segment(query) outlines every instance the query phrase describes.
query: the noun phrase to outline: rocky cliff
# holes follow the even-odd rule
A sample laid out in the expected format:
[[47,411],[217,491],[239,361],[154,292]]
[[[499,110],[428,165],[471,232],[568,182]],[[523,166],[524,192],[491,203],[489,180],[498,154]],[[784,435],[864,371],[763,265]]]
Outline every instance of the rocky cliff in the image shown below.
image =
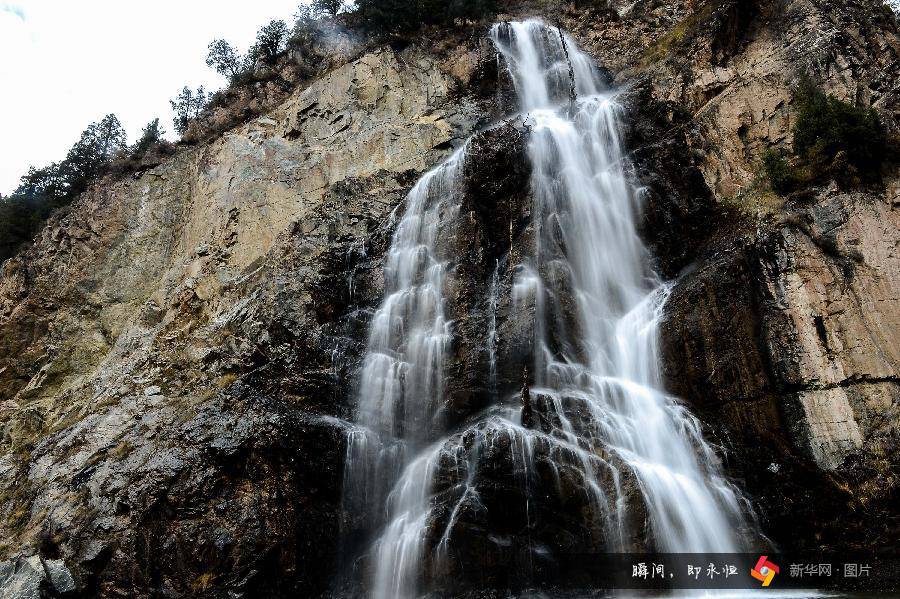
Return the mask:
[[[91,596],[310,596],[325,593],[332,583],[339,541],[355,526],[339,514],[345,435],[369,315],[381,296],[383,257],[406,193],[417,178],[474,132],[466,174],[466,197],[455,237],[460,257],[449,297],[460,339],[480,337],[492,270],[528,249],[528,174],[521,165],[528,128],[516,119],[483,129],[509,109],[508,87],[481,26],[430,35],[412,44],[370,48],[293,93],[273,111],[128,179],[102,182],[49,222],[33,244],[3,265],[0,289],[0,560],[0,588]],[[645,235],[655,251],[659,270],[675,282],[662,333],[668,387],[691,407],[719,446],[728,471],[753,500],[764,533],[782,547],[845,549],[896,545],[900,524],[897,498],[900,419],[900,179],[893,167],[881,183],[845,190],[831,183],[785,199],[767,190],[757,164],[765,148],[789,146],[793,114],[790,90],[802,72],[839,96],[876,107],[889,130],[897,132],[900,37],[895,17],[876,0],[663,1],[569,6],[552,13],[624,89],[635,174],[646,188]],[[485,401],[485,356],[458,351],[450,364],[450,411],[460,419]],[[527,348],[511,343],[521,322],[503,305],[499,324],[500,386],[518,390]],[[510,14],[542,14],[537,4],[509,7]],[[568,530],[559,506],[547,505],[562,530]]]

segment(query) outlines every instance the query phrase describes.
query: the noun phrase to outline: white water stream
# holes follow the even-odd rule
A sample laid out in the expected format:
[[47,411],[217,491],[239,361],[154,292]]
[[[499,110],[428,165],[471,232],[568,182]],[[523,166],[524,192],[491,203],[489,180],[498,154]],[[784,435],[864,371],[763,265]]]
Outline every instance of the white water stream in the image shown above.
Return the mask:
[[[565,319],[547,303],[544,326],[538,326],[536,382],[557,405],[563,422],[570,411],[586,411],[591,417],[579,428],[563,424],[573,443],[603,446],[622,459],[637,476],[650,511],[656,545],[664,552],[729,552],[737,550],[729,514],[740,514],[738,498],[710,466],[716,464],[715,456],[701,438],[697,421],[662,391],[657,350],[657,325],[668,290],[649,269],[649,255],[637,233],[638,193],[626,177],[626,157],[620,144],[618,107],[614,94],[601,91],[595,67],[568,37],[536,20],[496,25],[491,35],[510,67],[522,108],[530,114],[531,130],[529,153],[533,168],[534,218],[539,229],[536,262],[545,296],[559,297],[569,293],[577,300],[579,333],[547,338],[552,319]],[[570,87],[570,64],[577,100],[569,110],[558,106]]]
[[[603,88],[594,64],[566,35],[536,20],[495,25],[490,35],[510,71],[529,132],[535,242],[532,258],[517,267],[510,289],[512,306],[533,308],[534,350],[530,396],[545,425],[522,424],[522,409],[506,401],[461,431],[447,431],[440,417],[444,396],[444,364],[452,333],[443,294],[451,257],[441,243],[453,226],[460,199],[460,175],[466,156],[465,147],[424,177],[411,192],[387,258],[384,301],[373,318],[361,379],[356,430],[349,440],[345,495],[381,529],[370,550],[370,593],[379,599],[413,597],[420,594],[432,515],[432,490],[436,473],[450,464],[457,480],[458,496],[445,526],[433,536],[435,559],[452,551],[454,524],[464,506],[480,506],[477,474],[480,463],[501,438],[510,445],[517,477],[528,496],[535,482],[534,455],[547,455],[554,464],[578,473],[580,487],[589,498],[590,517],[602,522],[609,547],[628,551],[623,479],[635,479],[649,519],[654,551],[732,553],[740,548],[734,531],[742,522],[740,498],[720,474],[717,457],[701,437],[698,422],[662,389],[657,351],[657,325],[669,289],[650,270],[648,252],[636,231],[640,212],[639,194],[627,176],[628,162],[620,142],[618,106],[615,93]],[[489,347],[492,379],[496,374],[496,321],[498,278],[491,283]]]

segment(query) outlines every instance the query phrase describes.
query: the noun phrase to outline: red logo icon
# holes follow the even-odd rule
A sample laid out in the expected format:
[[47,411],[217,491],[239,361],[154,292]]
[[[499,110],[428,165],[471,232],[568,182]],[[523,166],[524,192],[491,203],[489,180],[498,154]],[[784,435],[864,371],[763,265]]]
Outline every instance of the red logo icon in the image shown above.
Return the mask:
[[778,566],[768,560],[768,556],[764,555],[758,559],[755,567],[750,572],[752,577],[762,582],[762,586],[765,587],[769,586],[775,575],[781,571]]

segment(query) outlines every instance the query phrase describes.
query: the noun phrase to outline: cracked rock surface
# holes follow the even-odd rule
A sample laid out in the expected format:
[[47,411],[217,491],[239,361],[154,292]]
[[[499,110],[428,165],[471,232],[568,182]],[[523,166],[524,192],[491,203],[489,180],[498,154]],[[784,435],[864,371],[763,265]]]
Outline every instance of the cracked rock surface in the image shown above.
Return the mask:
[[[502,265],[497,351],[498,385],[518,397],[528,353],[529,309],[514,311],[509,299],[510,270],[533,250],[525,149],[528,129],[515,117],[485,129],[509,108],[509,90],[482,29],[450,32],[403,48],[374,47],[296,90],[276,109],[202,145],[191,146],[133,178],[103,181],[49,221],[32,245],[1,266],[0,287],[0,597],[288,597],[324,595],[330,591],[342,527],[340,503],[345,441],[370,312],[381,298],[383,260],[406,193],[417,179],[472,133],[463,204],[449,242],[457,251],[447,298],[456,338],[448,368],[448,419],[462,422],[488,400],[485,352],[473,351],[485,330],[491,273]],[[879,184],[849,190],[826,183],[801,197],[779,198],[760,185],[758,159],[766,148],[790,146],[791,88],[800,69],[842,98],[875,106],[890,132],[899,131],[897,20],[875,0],[657,0],[637,3],[614,0],[604,7],[564,9],[559,20],[623,89],[627,142],[645,201],[644,234],[656,256],[657,270],[674,283],[661,338],[667,384],[699,416],[730,474],[748,492],[765,534],[782,548],[853,550],[896,546],[900,533],[900,177],[892,164]],[[499,559],[480,522],[463,519],[462,537],[472,549],[453,573],[462,588],[473,565]],[[541,509],[546,543],[579,544],[580,523],[549,500]],[[500,506],[517,491],[497,467],[489,503]],[[512,3],[507,17],[535,14],[533,5]],[[505,510],[514,541],[515,510]]]

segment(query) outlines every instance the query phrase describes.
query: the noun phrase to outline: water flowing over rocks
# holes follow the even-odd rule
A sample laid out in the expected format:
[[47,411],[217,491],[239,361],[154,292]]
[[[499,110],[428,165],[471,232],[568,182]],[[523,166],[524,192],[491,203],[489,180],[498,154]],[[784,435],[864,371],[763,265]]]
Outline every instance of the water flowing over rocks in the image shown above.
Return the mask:
[[[357,427],[349,437],[344,490],[346,512],[367,514],[363,524],[373,539],[363,557],[371,573],[363,575],[362,586],[377,598],[417,597],[424,589],[458,590],[467,586],[459,575],[485,561],[508,564],[502,580],[475,579],[474,587],[540,583],[555,560],[586,550],[736,551],[744,518],[740,496],[724,479],[693,418],[659,390],[656,326],[668,289],[647,270],[647,254],[635,232],[636,191],[626,179],[627,165],[620,143],[618,107],[614,93],[601,91],[600,74],[570,38],[539,20],[497,24],[490,33],[510,72],[529,139],[527,153],[531,169],[532,215],[523,239],[512,239],[524,261],[506,265],[504,276],[512,279],[510,312],[495,312],[505,295],[499,288],[499,260],[490,282],[490,322],[516,319],[519,305],[532,306],[518,345],[531,341],[520,399],[507,408],[508,390],[498,385],[492,406],[465,415],[464,428],[446,427],[444,404],[459,410],[472,405],[445,399],[445,363],[466,349],[456,342],[448,312],[470,319],[474,316],[443,295],[459,274],[452,249],[465,193],[464,163],[473,158],[468,143],[418,181],[406,199],[406,212],[397,227],[385,265],[385,298],[373,317],[360,381]],[[506,517],[496,517],[501,496]],[[495,355],[488,373],[497,372]],[[484,348],[483,339],[469,339]]]
[[[450,437],[417,464],[431,480],[429,530],[420,570],[434,581],[452,581],[435,592],[512,588],[551,576],[552,562],[528,561],[538,545],[552,552],[606,550],[608,522],[593,518],[578,451],[552,439],[560,423],[549,407],[560,397],[534,365],[542,307],[533,292],[548,268],[528,264],[538,239],[529,155],[536,124],[515,116],[515,82],[498,60],[485,27],[470,35],[450,31],[440,43],[374,48],[316,78],[274,110],[207,143],[188,148],[130,179],[102,182],[49,222],[31,246],[3,265],[0,280],[0,590],[30,596],[128,596],[284,597],[357,594],[346,556],[360,554],[376,540],[366,513],[347,513],[342,496],[349,439],[360,429],[354,421],[370,326],[384,295],[387,256],[415,182],[467,142],[453,235],[440,240],[453,262],[442,291],[453,336],[446,350],[441,425]],[[900,549],[897,455],[900,435],[900,179],[892,165],[881,184],[849,190],[828,184],[787,200],[758,191],[758,160],[763,149],[790,144],[791,84],[804,71],[841,97],[875,106],[890,132],[897,132],[900,39],[895,17],[876,0],[665,1],[563,9],[558,22],[620,93],[623,147],[632,165],[626,178],[641,186],[639,233],[669,294],[659,318],[661,389],[685,401],[726,474],[753,504],[762,532],[781,548],[856,550],[877,547]],[[620,487],[625,547],[651,544],[640,482],[609,450],[589,457],[615,465],[597,475],[598,488]],[[551,344],[564,344],[579,307],[561,275]],[[529,488],[558,488],[526,505]],[[534,15],[532,8],[513,5],[509,19]],[[532,417],[520,417],[524,387]],[[533,478],[522,479],[523,460],[531,460]]]

